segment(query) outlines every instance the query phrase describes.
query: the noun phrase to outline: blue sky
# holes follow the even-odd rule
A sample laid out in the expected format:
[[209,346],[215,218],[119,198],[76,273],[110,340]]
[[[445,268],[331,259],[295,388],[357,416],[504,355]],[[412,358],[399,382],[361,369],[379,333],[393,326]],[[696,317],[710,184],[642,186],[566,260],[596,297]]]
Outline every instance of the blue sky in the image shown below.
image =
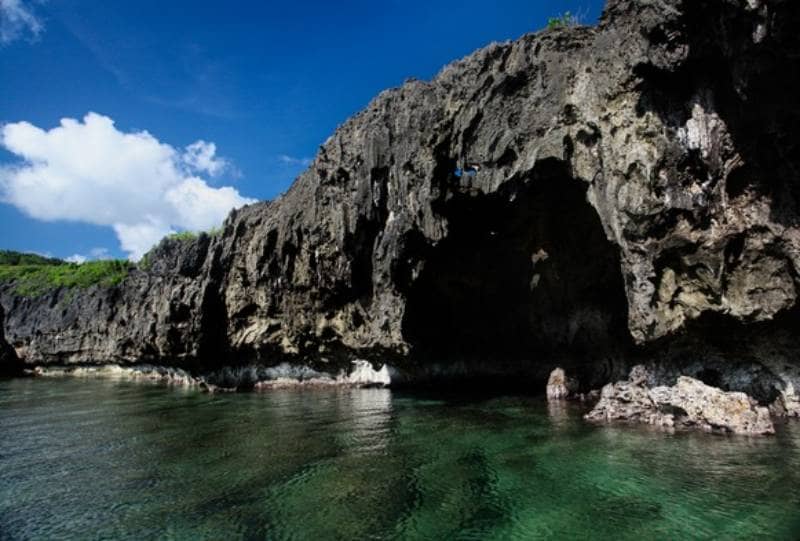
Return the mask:
[[[567,11],[580,14],[585,23],[595,23],[603,6],[600,0],[323,1],[266,2],[156,1],[0,0],[0,123],[6,128],[0,151],[0,248],[46,253],[61,257],[107,253],[120,258],[133,254],[164,229],[201,227],[217,219],[224,205],[274,197],[285,190],[333,130],[381,90],[401,84],[408,77],[430,79],[444,65],[492,41],[512,39],[545,26],[548,17]],[[161,185],[148,185],[146,167],[129,172],[130,161],[115,164],[124,147],[137,157],[141,150],[154,162],[152,171],[173,168]],[[163,191],[172,208],[146,198],[126,206],[137,193],[118,189],[126,183],[140,186]],[[211,198],[198,217],[175,209],[196,194]],[[192,162],[186,147],[198,141],[204,142],[198,147],[210,161]],[[60,193],[62,180],[82,185],[67,197]],[[77,122],[54,132],[63,117]],[[15,184],[16,196],[7,194],[9,181]],[[147,131],[148,137],[125,137]],[[105,137],[115,143],[95,143]],[[97,170],[85,171],[97,160]]]

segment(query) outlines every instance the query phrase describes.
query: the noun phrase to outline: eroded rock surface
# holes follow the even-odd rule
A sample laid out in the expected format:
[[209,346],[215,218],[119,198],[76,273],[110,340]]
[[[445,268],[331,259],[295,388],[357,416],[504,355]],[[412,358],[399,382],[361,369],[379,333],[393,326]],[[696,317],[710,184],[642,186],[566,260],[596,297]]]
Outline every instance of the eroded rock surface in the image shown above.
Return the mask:
[[662,408],[676,408],[674,415],[676,422],[689,427],[695,426],[707,431],[720,431],[741,434],[750,434],[757,435],[774,433],[774,428],[767,408],[759,405],[754,399],[741,392],[724,392],[717,388],[706,385],[702,382],[689,377],[681,376],[674,387],[657,387],[652,389],[651,393],[656,403]]
[[674,386],[647,387],[641,379],[634,381],[622,381],[606,385],[602,390],[600,402],[584,417],[593,422],[620,422],[646,424],[673,428],[691,428],[714,432],[754,435],[774,434],[774,428],[768,408],[760,405],[743,392],[726,392],[689,377],[680,376]]
[[7,309],[6,327],[7,338],[27,365],[114,364],[124,365],[148,363],[189,368],[212,367],[224,364],[222,354],[225,350],[225,320],[220,307],[219,284],[205,268],[210,236],[202,234],[195,240],[164,239],[137,271],[133,270],[120,286],[108,287],[95,286],[82,290],[59,288],[34,298],[16,294],[13,283],[0,285],[0,298]]
[[[492,372],[500,359],[545,381],[547,366],[562,365],[591,385],[623,373],[650,343],[658,346],[650,352],[675,365],[698,360],[708,341],[703,327],[713,317],[747,329],[758,324],[766,349],[776,333],[784,333],[769,355],[740,359],[776,376],[765,395],[795,389],[797,338],[786,316],[796,307],[800,258],[798,219],[800,142],[800,11],[795,0],[609,0],[599,26],[545,30],[508,43],[494,44],[444,68],[431,82],[413,81],[382,93],[326,140],[312,164],[282,197],[232,212],[220,234],[191,241],[166,241],[120,286],[79,292],[58,290],[37,298],[19,297],[10,283],[0,287],[0,301],[8,309],[7,336],[27,364],[156,362],[198,371],[245,363],[304,363],[333,374],[356,359],[390,362],[409,372],[437,363]],[[477,176],[457,179],[452,172],[472,160],[483,165]],[[796,409],[794,390],[785,402]]]
[[568,378],[563,368],[556,368],[551,371],[549,376],[546,388],[546,395],[548,400],[563,400],[574,396],[578,388],[578,383],[572,378]]
[[625,381],[606,384],[601,391],[600,399],[593,409],[584,417],[588,420],[606,422],[626,422],[657,425],[662,426],[670,426],[674,424],[671,419],[663,415],[651,395],[648,388]]

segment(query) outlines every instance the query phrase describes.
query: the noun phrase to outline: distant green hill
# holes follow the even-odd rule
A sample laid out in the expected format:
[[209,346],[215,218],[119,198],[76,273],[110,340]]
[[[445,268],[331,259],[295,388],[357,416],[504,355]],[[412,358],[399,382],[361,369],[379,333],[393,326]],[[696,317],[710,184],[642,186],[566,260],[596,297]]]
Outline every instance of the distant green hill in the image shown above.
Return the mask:
[[0,250],[0,265],[56,265],[65,264],[66,262],[60,259],[45,257],[37,254],[29,253],[24,253],[8,250]]
[[127,275],[133,264],[127,261],[115,260],[88,261],[82,264],[71,263],[55,258],[48,258],[34,254],[3,250],[0,253],[0,283],[13,283],[16,293],[23,296],[34,297],[57,288],[83,288],[98,284],[105,286],[112,286],[121,282]]

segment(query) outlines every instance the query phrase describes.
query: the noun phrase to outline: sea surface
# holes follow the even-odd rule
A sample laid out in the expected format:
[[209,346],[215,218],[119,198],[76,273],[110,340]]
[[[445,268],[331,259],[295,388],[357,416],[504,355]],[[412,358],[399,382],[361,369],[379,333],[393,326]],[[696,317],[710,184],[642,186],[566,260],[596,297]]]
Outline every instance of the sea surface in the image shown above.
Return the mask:
[[146,384],[65,378],[0,380],[0,539],[276,539],[320,540],[333,539],[529,540],[534,539],[800,539],[800,422],[782,425],[775,437],[755,438],[662,432],[654,429],[594,427],[583,422],[577,407],[551,408],[540,398],[519,396],[422,395],[379,389],[293,389],[243,394],[212,394]]

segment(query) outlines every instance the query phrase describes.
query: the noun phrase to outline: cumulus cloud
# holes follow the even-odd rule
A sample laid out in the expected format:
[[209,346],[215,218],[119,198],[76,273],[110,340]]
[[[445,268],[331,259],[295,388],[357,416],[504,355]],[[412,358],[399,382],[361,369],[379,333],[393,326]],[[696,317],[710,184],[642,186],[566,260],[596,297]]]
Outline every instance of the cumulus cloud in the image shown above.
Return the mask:
[[107,248],[99,247],[89,250],[89,255],[79,254],[74,254],[64,259],[66,262],[81,264],[87,261],[94,260],[105,260],[114,259]]
[[194,143],[186,147],[183,157],[185,164],[193,170],[199,173],[206,173],[212,176],[218,176],[229,168],[229,163],[224,159],[216,156],[216,145],[212,142],[208,142],[199,140]]
[[85,256],[80,254],[73,254],[73,255],[66,258],[65,259],[66,262],[72,263],[81,264],[87,261],[89,259]]
[[146,131],[125,133],[117,129],[111,118],[91,112],[81,120],[64,118],[58,127],[45,130],[26,122],[9,123],[0,128],[0,145],[22,159],[21,163],[0,168],[0,199],[15,206],[32,217],[45,221],[70,220],[112,227],[116,233],[122,249],[136,260],[167,233],[183,229],[199,231],[218,226],[230,210],[255,201],[244,197],[231,187],[212,188],[198,173],[219,174],[227,165],[227,161],[217,157],[215,144],[199,141],[181,151],[160,141]]
[[43,31],[43,26],[41,22],[34,14],[30,7],[25,4],[22,0],[0,0],[0,44],[7,44],[19,38],[28,33],[35,38]]

